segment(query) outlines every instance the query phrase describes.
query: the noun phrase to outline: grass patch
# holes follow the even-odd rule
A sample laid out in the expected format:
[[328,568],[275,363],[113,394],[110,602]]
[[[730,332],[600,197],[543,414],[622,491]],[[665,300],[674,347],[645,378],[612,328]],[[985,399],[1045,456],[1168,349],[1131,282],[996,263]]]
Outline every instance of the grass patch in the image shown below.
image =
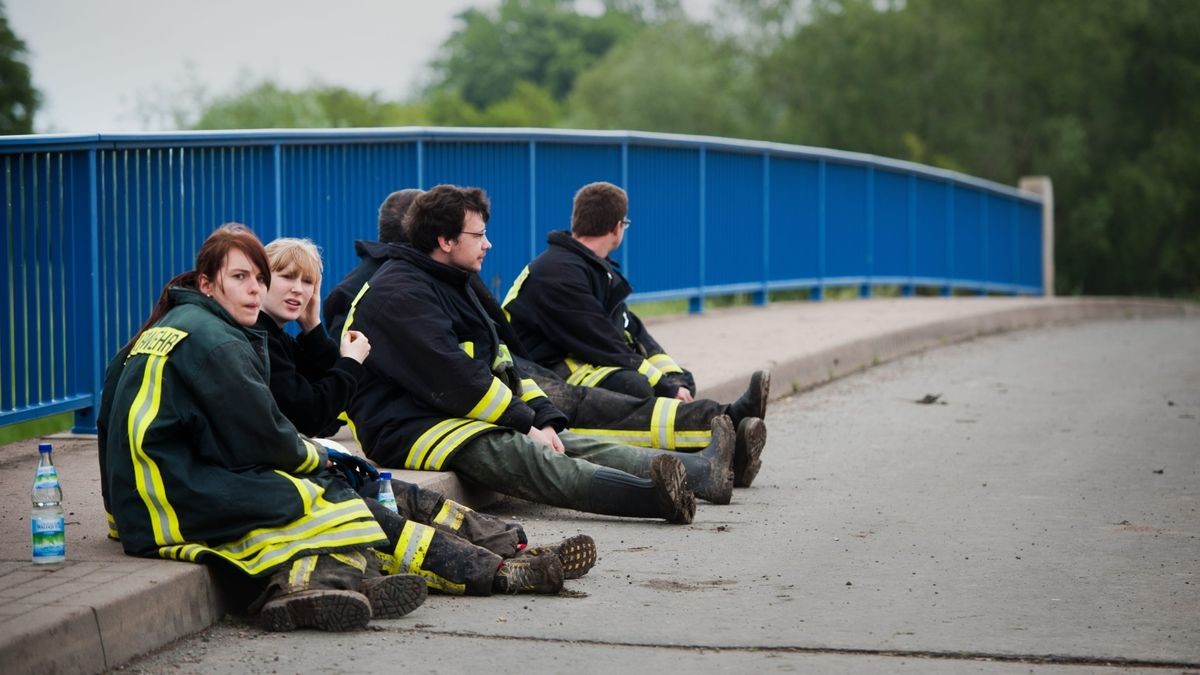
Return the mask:
[[74,413],[69,412],[1,427],[0,428],[0,445],[20,442],[45,436],[51,434],[66,431],[72,427],[74,420]]

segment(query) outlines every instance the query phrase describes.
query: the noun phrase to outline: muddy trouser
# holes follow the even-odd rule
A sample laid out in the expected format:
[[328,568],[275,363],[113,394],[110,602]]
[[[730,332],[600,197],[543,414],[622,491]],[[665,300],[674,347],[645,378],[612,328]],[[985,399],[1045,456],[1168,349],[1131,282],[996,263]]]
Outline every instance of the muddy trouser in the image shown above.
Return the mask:
[[648,478],[651,459],[664,451],[628,446],[565,431],[559,434],[566,450],[565,454],[560,454],[514,430],[498,430],[478,436],[465,444],[452,455],[445,466],[465,478],[494,491],[533,502],[599,514],[646,518],[664,517],[663,507],[657,500],[657,489]]
[[[642,398],[600,387],[589,387],[570,384],[554,372],[537,364],[518,358],[518,363],[552,401],[568,418],[570,431],[628,445],[683,451],[695,451],[707,446],[711,439],[711,419],[727,412],[728,406],[708,399],[698,399],[690,403],[662,397],[651,396]],[[646,378],[634,373],[644,383]]]
[[[528,542],[522,527],[491,515],[477,512],[434,491],[424,489],[414,484],[392,479],[392,485],[399,513],[403,517],[418,523],[431,526],[489,550],[504,558],[514,557],[519,551],[519,546]],[[378,480],[364,485],[358,491],[362,497],[373,499],[378,495]]]
[[266,602],[281,595],[310,590],[341,590],[358,591],[363,579],[369,574],[378,575],[377,568],[370,559],[370,549],[363,549],[333,553],[327,553],[300,557],[282,566],[270,576],[265,588],[246,610],[250,615],[257,614]]
[[494,575],[503,561],[500,556],[459,536],[404,517],[368,498],[364,500],[389,540],[388,548],[375,548],[375,556],[382,571],[387,574],[405,573],[421,575],[429,589],[457,595],[491,595]]

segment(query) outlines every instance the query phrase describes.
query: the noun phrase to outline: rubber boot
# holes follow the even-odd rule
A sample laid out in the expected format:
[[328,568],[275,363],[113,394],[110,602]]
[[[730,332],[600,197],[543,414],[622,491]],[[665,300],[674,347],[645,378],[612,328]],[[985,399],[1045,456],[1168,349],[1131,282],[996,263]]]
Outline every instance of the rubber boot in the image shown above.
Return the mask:
[[511,594],[522,593],[556,594],[563,588],[564,572],[561,560],[548,550],[542,550],[510,559],[504,560],[494,576],[492,588],[494,592]]
[[679,459],[671,454],[663,453],[652,458],[650,465],[649,480],[607,467],[599,467],[592,476],[589,487],[589,512],[618,516],[644,518],[662,518],[673,524],[686,524],[693,521],[695,510],[695,497],[686,484],[686,471]]
[[739,488],[750,487],[761,467],[761,454],[765,446],[767,435],[767,429],[764,421],[756,417],[749,417],[742,420],[737,427],[733,464],[734,486]]
[[[711,442],[700,452],[679,452],[645,449],[642,461],[649,463],[656,457],[665,455],[677,458],[682,462],[686,472],[686,484],[696,497],[715,504],[729,504],[732,497],[734,479],[732,468],[736,442],[734,429],[729,417],[725,415],[719,415],[710,420]],[[646,463],[630,471],[635,475],[645,475],[650,468]]]
[[551,554],[557,556],[562,563],[563,575],[565,579],[574,579],[584,576],[594,566],[597,556],[594,540],[590,536],[581,534],[567,538],[554,545],[533,547],[525,549],[518,557]]
[[729,405],[726,412],[736,427],[744,418],[755,417],[765,420],[769,399],[771,375],[769,370],[762,370],[753,372],[747,390],[735,401]]

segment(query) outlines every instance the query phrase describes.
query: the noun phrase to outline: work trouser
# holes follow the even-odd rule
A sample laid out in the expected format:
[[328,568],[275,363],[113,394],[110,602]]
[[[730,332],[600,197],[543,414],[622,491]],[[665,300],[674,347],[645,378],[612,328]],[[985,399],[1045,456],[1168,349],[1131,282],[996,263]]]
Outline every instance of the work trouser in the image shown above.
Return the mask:
[[[464,444],[447,462],[448,468],[489,489],[533,502],[594,513],[649,518],[664,517],[654,504],[655,487],[646,477],[647,471],[634,475],[618,467],[648,468],[651,459],[658,451],[624,445],[565,431],[558,434],[567,452],[560,454],[516,431],[504,430],[481,435]],[[627,492],[622,504],[620,492]]]
[[674,399],[655,397],[644,377],[630,370],[645,385],[644,398],[602,387],[590,387],[570,384],[552,370],[519,358],[519,363],[558,409],[567,416],[570,429],[575,433],[592,436],[622,444],[679,451],[694,451],[706,447],[711,440],[710,424],[713,418],[726,413],[728,406],[708,399],[700,399],[687,403]]
[[423,576],[429,589],[457,595],[490,595],[495,574],[503,560],[495,553],[454,534],[407,518],[383,506],[373,499],[364,499],[389,540],[388,548],[375,548],[375,556],[382,571],[387,574],[407,573]]
[[[434,491],[424,489],[415,484],[393,479],[392,486],[399,514],[406,519],[435,528],[464,539],[471,543],[489,550],[503,558],[514,557],[519,551],[519,546],[528,542],[522,527],[491,515],[477,512]],[[378,496],[378,480],[363,485],[358,491],[361,497],[373,499]]]

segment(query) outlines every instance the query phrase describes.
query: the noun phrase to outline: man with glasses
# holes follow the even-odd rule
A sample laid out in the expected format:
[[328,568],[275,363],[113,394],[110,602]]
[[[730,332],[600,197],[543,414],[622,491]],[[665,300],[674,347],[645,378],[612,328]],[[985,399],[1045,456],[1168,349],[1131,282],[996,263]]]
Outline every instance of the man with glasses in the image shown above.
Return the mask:
[[[562,376],[570,384],[608,389],[643,399],[657,396],[691,403],[697,389],[692,374],[676,364],[624,302],[633,290],[610,255],[620,246],[631,223],[628,214],[628,197],[623,189],[608,182],[596,182],[583,186],[574,197],[570,232],[558,231],[548,234],[548,248],[519,273],[502,304],[520,340],[532,360]],[[751,377],[751,394],[729,405],[728,415],[740,424],[761,426],[769,387],[769,372],[758,371]],[[739,451],[735,457],[736,485],[748,486],[757,472],[758,459]],[[763,402],[754,411],[742,409],[750,399]],[[744,470],[747,463],[753,464],[750,471]]]

